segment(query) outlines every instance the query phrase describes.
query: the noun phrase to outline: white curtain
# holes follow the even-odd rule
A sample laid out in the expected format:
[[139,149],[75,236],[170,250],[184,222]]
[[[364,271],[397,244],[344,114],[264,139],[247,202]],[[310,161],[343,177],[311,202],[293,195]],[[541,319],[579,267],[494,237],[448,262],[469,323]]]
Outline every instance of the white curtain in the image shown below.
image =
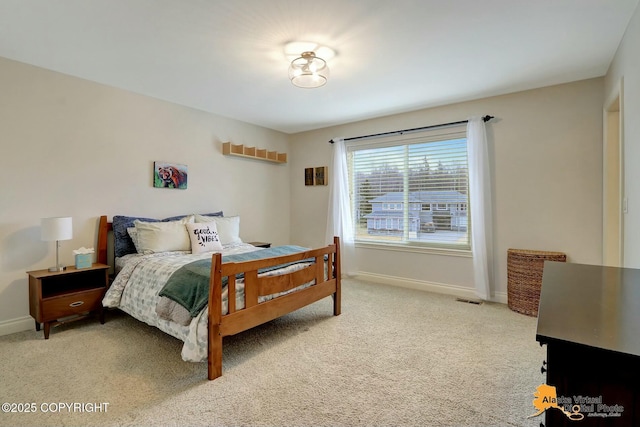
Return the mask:
[[348,275],[352,275],[356,273],[355,260],[355,255],[354,236],[349,191],[347,160],[345,143],[343,138],[333,138],[333,159],[329,173],[331,177],[329,181],[329,200],[326,235],[326,239],[328,243],[333,243],[333,236],[339,236],[341,244],[341,259],[342,273]]
[[473,257],[475,288],[477,296],[484,300],[490,299],[491,293],[491,283],[493,283],[493,245],[491,191],[489,159],[485,126],[484,120],[480,117],[473,117],[468,120],[467,131],[467,144],[469,167],[470,214],[471,234],[471,245]]

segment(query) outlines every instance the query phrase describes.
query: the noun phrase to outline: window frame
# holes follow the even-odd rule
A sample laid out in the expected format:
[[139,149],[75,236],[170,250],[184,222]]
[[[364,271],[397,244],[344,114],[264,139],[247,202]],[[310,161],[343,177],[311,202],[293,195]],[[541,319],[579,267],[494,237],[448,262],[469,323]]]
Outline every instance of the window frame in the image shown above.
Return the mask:
[[[455,256],[471,257],[471,230],[469,190],[467,186],[466,214],[467,218],[466,243],[458,244],[447,242],[405,240],[404,235],[397,241],[367,240],[358,238],[357,225],[359,220],[356,216],[358,202],[354,200],[354,186],[356,185],[352,162],[352,153],[356,151],[379,148],[384,148],[442,141],[450,141],[464,139],[465,149],[467,143],[466,126],[455,126],[442,129],[431,130],[402,135],[388,136],[371,140],[355,140],[346,142],[350,197],[354,226],[354,238],[355,246],[365,248],[411,252],[432,253]],[[429,203],[431,209],[427,211],[431,213],[447,211],[447,203],[439,203],[445,206],[444,210],[435,209],[438,203]],[[465,154],[467,171],[467,183],[470,178],[468,174],[468,150]],[[403,206],[412,206],[413,202],[407,203],[407,195]],[[419,212],[423,211],[424,202],[421,202]],[[460,202],[455,202],[452,206],[460,206]],[[411,231],[411,222],[408,227]]]

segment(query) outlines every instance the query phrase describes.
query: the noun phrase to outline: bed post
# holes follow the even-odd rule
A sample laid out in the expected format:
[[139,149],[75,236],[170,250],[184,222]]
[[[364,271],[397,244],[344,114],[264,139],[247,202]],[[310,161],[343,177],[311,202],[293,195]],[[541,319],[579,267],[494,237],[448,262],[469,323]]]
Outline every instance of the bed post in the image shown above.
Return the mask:
[[222,261],[222,255],[216,252],[212,257],[209,292],[208,307],[208,380],[214,380],[222,375],[222,337],[220,332],[220,328],[222,313],[222,279],[221,275]]
[[98,246],[97,255],[97,263],[107,264],[108,260],[107,251],[107,243],[108,227],[107,216],[102,215],[99,219],[98,235],[97,248]]
[[336,281],[336,291],[333,295],[334,307],[334,316],[337,316],[341,314],[341,268],[340,261],[341,263],[340,248],[340,241],[338,236],[334,236],[334,243],[336,247],[335,253],[333,255],[335,261],[334,272],[335,277]]

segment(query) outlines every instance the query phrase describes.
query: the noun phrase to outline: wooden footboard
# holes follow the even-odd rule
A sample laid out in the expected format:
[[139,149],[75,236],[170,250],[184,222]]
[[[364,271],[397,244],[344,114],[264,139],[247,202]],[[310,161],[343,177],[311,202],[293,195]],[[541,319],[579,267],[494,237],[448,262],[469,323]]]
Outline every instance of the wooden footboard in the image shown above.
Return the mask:
[[[213,255],[212,260],[209,300],[208,336],[208,378],[212,380],[222,375],[222,340],[224,336],[233,335],[282,316],[326,297],[333,296],[333,309],[336,316],[341,313],[341,291],[340,246],[338,237],[334,237],[334,243],[325,247],[295,254],[238,263],[222,263],[222,256],[218,253]],[[222,277],[228,277],[228,295],[235,295],[236,287],[235,276],[240,273],[244,273],[245,309],[236,310],[234,298],[228,298],[228,314],[222,315]],[[314,263],[300,270],[275,276],[258,277],[258,269],[305,260],[309,258],[315,259]],[[261,303],[258,302],[259,297],[289,291],[312,281],[313,285]]]
[[[341,311],[341,285],[340,246],[339,238],[334,236],[334,243],[328,246],[299,253],[271,258],[235,263],[222,263],[222,257],[220,253],[213,254],[212,258],[208,305],[209,309],[208,326],[208,378],[212,380],[222,375],[222,340],[224,336],[233,335],[274,319],[329,296],[333,296],[333,313],[337,316]],[[239,272],[244,274],[244,309],[237,309],[235,297],[228,298],[228,314],[222,314],[222,277],[228,277],[229,296],[236,295],[236,276]],[[113,228],[105,215],[99,219],[97,262],[108,264],[107,249],[107,235]],[[316,260],[312,264],[294,272],[271,276],[258,277],[258,271],[264,268],[311,259]],[[260,303],[259,297],[289,291],[310,282],[315,284]]]

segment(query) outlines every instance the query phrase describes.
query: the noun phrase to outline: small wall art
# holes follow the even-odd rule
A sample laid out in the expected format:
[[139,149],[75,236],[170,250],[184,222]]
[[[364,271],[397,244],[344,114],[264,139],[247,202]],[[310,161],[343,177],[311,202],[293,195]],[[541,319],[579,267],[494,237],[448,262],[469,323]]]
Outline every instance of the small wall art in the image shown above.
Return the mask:
[[327,185],[328,183],[328,178],[327,167],[316,167],[315,170],[315,180],[314,184],[317,185]]
[[154,187],[159,188],[163,188],[186,189],[187,187],[188,169],[186,165],[174,163],[155,161],[154,164]]
[[310,167],[312,168],[305,168],[305,186],[310,186],[314,185],[314,168]]

